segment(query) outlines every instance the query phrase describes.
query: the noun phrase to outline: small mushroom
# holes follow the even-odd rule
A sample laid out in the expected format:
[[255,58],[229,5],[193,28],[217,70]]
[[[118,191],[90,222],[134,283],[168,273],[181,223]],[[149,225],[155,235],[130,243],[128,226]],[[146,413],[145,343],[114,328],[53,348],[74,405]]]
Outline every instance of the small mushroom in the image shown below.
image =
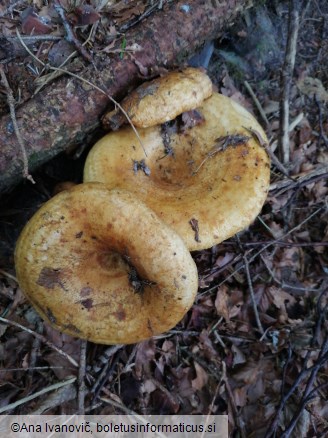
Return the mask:
[[[191,67],[180,71],[171,71],[166,75],[144,83],[127,96],[121,103],[121,107],[125,110],[134,126],[144,128],[163,123],[172,120],[180,114],[198,107],[206,98],[210,97],[213,91],[212,83],[210,79],[203,70]],[[127,120],[119,108],[106,114],[102,120],[105,127],[116,130],[120,126]]]
[[108,190],[102,183],[87,183],[59,193],[42,206],[24,228],[17,243],[15,254],[15,263],[18,281],[23,291],[43,318],[55,328],[68,334],[102,344],[126,344],[138,342],[168,330],[177,324],[193,304],[198,284],[197,269],[182,239],[166,225],[145,205],[128,192],[120,190]]
[[[146,159],[131,127],[107,134],[91,150],[87,158],[84,171],[84,181],[100,181],[112,188],[123,188],[132,192],[153,210],[183,238],[190,250],[197,250],[210,247],[230,237],[248,226],[258,215],[266,198],[269,185],[270,169],[269,157],[251,132],[256,132],[265,140],[266,136],[262,128],[251,114],[230,98],[215,93],[196,110],[201,115],[202,122],[188,129],[171,131],[164,133],[161,125],[137,130],[147,153]],[[132,162],[144,160],[149,172],[134,172]],[[170,154],[166,153],[168,142],[170,146]]]

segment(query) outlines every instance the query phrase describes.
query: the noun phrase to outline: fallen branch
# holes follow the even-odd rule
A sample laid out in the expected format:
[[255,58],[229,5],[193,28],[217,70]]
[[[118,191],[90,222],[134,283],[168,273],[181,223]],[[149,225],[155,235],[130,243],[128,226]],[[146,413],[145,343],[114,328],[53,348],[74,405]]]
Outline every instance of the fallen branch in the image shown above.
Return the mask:
[[[232,23],[237,14],[252,4],[252,0],[241,0],[233,2],[226,2],[198,0],[189,0],[187,9],[183,0],[167,3],[138,25],[128,30],[124,36],[128,44],[136,44],[142,49],[132,54],[126,54],[122,60],[117,53],[95,55],[94,62],[78,73],[84,80],[97,84],[98,89],[75,78],[64,76],[54,81],[16,111],[17,125],[24,141],[30,172],[61,152],[82,142],[99,124],[100,118],[110,102],[108,96],[112,96],[116,100],[120,100],[128,89],[141,83],[141,69],[154,74],[154,68],[173,68],[183,64],[207,40],[213,39],[222,34],[228,24]],[[7,115],[0,119],[0,192],[4,192],[19,182],[23,164],[19,144],[11,129],[11,118]],[[113,50],[120,48],[122,42],[119,38],[114,45]]]
[[26,151],[24,142],[19,129],[17,122],[15,110],[15,100],[13,94],[6,77],[3,67],[0,65],[1,80],[5,88],[7,95],[7,102],[10,110],[10,114],[13,126],[21,152],[21,157],[23,164],[23,168],[22,173],[23,177],[27,179],[34,184],[35,182],[32,177],[29,173],[28,166],[28,159]]
[[281,75],[281,84],[282,94],[280,104],[280,127],[279,144],[282,164],[288,165],[290,159],[289,136],[289,101],[291,85],[295,62],[297,41],[299,26],[299,18],[300,0],[289,0],[289,24],[287,44],[284,64]]

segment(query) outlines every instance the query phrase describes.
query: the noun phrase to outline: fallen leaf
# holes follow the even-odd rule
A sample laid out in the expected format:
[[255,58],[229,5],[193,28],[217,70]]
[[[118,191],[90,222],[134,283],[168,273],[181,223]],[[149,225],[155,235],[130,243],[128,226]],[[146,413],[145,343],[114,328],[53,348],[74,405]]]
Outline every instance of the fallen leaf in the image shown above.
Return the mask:
[[193,389],[197,390],[201,390],[208,382],[208,375],[206,371],[196,362],[194,362],[194,365],[196,373],[196,378],[192,380],[192,385]]

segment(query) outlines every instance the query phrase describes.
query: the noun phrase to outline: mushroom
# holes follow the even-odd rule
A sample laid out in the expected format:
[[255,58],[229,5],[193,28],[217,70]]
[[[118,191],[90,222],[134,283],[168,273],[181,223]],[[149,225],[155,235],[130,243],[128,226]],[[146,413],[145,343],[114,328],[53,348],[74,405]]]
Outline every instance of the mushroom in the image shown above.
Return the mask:
[[[213,89],[211,80],[203,70],[190,67],[180,71],[171,71],[166,75],[144,83],[137,88],[122,101],[120,105],[128,115],[133,125],[139,128],[144,128],[163,123],[172,120],[183,112],[191,110],[201,105],[201,102],[212,95]],[[115,130],[125,122],[127,121],[124,115],[118,107],[104,116],[102,121],[104,126]]]
[[251,114],[230,98],[215,93],[196,108],[202,122],[188,129],[166,129],[167,125],[158,125],[138,130],[141,139],[146,152],[146,159],[131,127],[127,127],[115,132],[111,132],[97,142],[88,155],[84,171],[84,181],[99,181],[104,183],[110,188],[123,188],[128,190],[145,203],[166,223],[172,227],[183,239],[190,251],[208,248],[228,238],[250,225],[259,213],[266,198],[269,185],[270,167],[269,159],[254,132],[265,141],[266,136],[262,128]]
[[68,334],[102,344],[126,344],[138,342],[168,330],[177,324],[193,304],[198,284],[197,269],[182,239],[169,227],[162,222],[151,210],[132,194],[123,190],[109,190],[101,183],[86,183],[61,192],[42,206],[27,224],[20,235],[15,252],[15,266],[20,286],[39,314],[55,328]]

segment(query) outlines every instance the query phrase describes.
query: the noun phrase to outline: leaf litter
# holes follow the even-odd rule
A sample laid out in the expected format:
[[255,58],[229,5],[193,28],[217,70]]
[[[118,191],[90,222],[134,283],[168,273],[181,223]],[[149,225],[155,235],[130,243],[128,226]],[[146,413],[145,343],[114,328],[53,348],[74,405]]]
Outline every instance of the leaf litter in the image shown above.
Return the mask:
[[[296,73],[291,85],[290,120],[301,120],[290,132],[290,180],[272,165],[271,189],[260,217],[247,230],[211,249],[193,253],[199,271],[200,289],[194,306],[179,325],[167,333],[135,346],[126,346],[112,350],[100,345],[88,344],[84,380],[86,387],[85,408],[97,403],[96,414],[134,412],[152,414],[229,414],[231,436],[241,432],[251,436],[268,437],[273,430],[279,435],[291,425],[299,436],[323,435],[328,431],[327,388],[328,225],[327,221],[328,175],[327,123],[328,55],[323,39],[325,32],[322,13],[328,14],[327,6],[323,1],[310,5],[300,31]],[[49,381],[61,381],[78,373],[78,369],[63,353],[80,362],[80,341],[51,329],[33,313],[14,280],[13,249],[19,230],[31,215],[52,191],[55,184],[68,178],[61,163],[66,161],[78,180],[82,164],[68,157],[55,159],[38,172],[39,188],[19,188],[4,199],[0,223],[0,395],[2,408],[47,386]],[[219,91],[233,98],[259,117],[258,110],[243,81],[250,83],[266,115],[271,150],[277,154],[280,88],[277,63],[283,59],[284,47],[276,43],[271,48],[276,60],[262,57],[251,36],[263,28],[258,23],[271,23],[276,34],[275,41],[282,41],[279,35],[286,37],[286,16],[282,5],[259,7],[253,21],[240,21],[221,44],[225,52],[215,51],[208,70]],[[87,40],[91,26],[97,26],[92,50],[109,51],[115,40],[120,38],[120,28],[147,11],[148,2],[108,2],[103,8],[91,1],[71,10],[69,3],[61,2],[76,19],[75,34]],[[52,3],[39,0],[30,12],[24,4],[0,6],[2,35],[15,36],[12,13],[29,34],[28,16],[36,20],[36,33],[62,38],[64,31],[58,24]],[[24,414],[34,411],[45,414],[58,414],[64,406],[65,412],[74,413],[77,409],[76,398],[67,390],[58,400],[46,394],[38,401],[27,401],[7,413]],[[22,103],[30,97],[34,78],[22,63],[7,65],[12,87],[19,92]],[[58,43],[50,40],[38,43],[39,55],[44,61]],[[37,343],[33,334],[3,320],[17,323],[45,337],[51,344]],[[256,308],[264,329],[263,335],[259,332],[249,290],[253,288]],[[246,277],[243,259],[246,254],[249,262],[251,285]],[[24,59],[22,51],[10,46],[17,59]],[[0,93],[0,112],[6,112],[6,102]],[[184,123],[198,123],[194,115],[187,115]],[[245,53],[245,62],[238,62],[239,53]],[[308,399],[308,386],[311,382],[312,399]],[[138,164],[133,170],[147,170]],[[235,56],[227,56],[228,51],[234,52]]]

